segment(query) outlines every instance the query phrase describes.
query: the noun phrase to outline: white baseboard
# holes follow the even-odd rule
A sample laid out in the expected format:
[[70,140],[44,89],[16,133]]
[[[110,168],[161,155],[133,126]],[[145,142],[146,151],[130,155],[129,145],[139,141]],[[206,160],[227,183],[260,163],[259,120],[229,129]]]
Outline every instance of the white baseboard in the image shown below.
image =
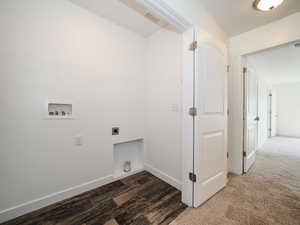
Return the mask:
[[146,171],[150,172],[150,173],[164,181],[179,190],[183,189],[182,188],[182,183],[178,180],[164,173],[158,169],[151,166],[147,164],[144,164],[144,167]]
[[112,175],[111,176],[103,177],[89,182],[72,187],[68,189],[45,196],[41,198],[30,201],[2,211],[0,211],[0,223],[10,220],[23,215],[39,209],[55,203],[74,196],[99,187],[112,182],[116,180]]
[[296,139],[300,139],[300,136],[293,136],[285,135],[278,134],[272,138],[278,137],[276,138],[285,138]]

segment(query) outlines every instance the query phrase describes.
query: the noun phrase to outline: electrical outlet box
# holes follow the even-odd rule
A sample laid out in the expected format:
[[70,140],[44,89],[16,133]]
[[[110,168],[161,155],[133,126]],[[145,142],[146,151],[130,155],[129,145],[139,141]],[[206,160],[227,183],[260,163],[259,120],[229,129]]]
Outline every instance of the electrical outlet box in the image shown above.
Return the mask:
[[120,131],[119,127],[113,127],[112,130],[112,135],[119,135],[119,131]]

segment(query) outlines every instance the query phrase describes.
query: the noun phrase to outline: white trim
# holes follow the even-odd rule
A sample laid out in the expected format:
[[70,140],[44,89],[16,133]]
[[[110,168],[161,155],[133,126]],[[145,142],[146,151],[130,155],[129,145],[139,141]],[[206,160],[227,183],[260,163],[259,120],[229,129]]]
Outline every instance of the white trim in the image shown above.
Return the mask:
[[179,190],[181,190],[182,186],[181,182],[178,180],[170,176],[158,169],[148,164],[145,164],[144,166],[145,170],[157,177],[174,187]]
[[89,182],[72,187],[37,199],[27,202],[21,204],[2,211],[0,211],[0,223],[10,220],[23,215],[42,208],[47,206],[58,202],[63,200],[94,189],[104,185],[115,181],[116,179],[111,175],[109,176],[103,177]]
[[165,20],[169,23],[177,28],[181,31],[183,32],[191,28],[192,28],[192,24],[190,23],[182,17],[169,6],[163,1],[161,0],[136,0],[137,2],[141,4],[146,8],[157,15]]

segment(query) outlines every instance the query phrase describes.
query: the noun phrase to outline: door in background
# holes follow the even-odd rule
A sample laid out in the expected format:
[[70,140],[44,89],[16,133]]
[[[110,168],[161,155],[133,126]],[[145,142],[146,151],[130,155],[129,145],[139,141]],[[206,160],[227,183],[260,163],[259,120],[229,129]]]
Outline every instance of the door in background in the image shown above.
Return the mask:
[[271,138],[272,136],[272,93],[270,92],[268,96],[268,138]]
[[256,152],[258,143],[258,123],[259,119],[258,114],[258,80],[255,74],[254,70],[248,68],[244,68],[244,134],[243,167],[243,172],[245,173],[248,171],[255,161]]
[[277,116],[278,118],[277,111],[277,92],[274,90],[272,90],[272,111],[271,124],[272,128],[271,133],[271,137],[275,137],[277,134]]

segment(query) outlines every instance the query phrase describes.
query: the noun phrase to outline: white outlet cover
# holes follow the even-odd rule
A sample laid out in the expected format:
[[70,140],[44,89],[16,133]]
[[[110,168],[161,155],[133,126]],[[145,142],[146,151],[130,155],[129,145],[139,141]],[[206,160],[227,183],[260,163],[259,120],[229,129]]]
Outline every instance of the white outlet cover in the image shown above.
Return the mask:
[[179,105],[177,104],[172,104],[171,107],[172,112],[179,112]]
[[75,136],[75,145],[78,146],[82,146],[83,144],[83,139],[82,135],[79,135]]

